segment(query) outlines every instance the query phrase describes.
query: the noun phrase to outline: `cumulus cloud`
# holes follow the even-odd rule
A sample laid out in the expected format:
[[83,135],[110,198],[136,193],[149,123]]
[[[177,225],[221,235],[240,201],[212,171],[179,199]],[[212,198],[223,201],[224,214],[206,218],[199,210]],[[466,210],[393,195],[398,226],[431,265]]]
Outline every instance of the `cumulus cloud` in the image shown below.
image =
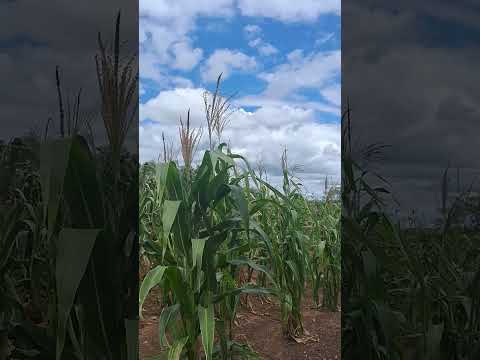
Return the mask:
[[321,36],[315,40],[315,46],[318,46],[327,42],[334,38],[335,34],[332,32],[328,33],[321,34]]
[[[274,185],[281,185],[281,155],[284,148],[288,149],[290,165],[302,168],[299,175],[307,190],[318,195],[322,192],[325,176],[338,183],[340,179],[340,129],[338,124],[325,124],[318,120],[318,111],[339,114],[338,92],[340,88],[334,86],[340,65],[339,53],[305,53],[300,50],[290,52],[285,63],[258,74],[262,62],[266,57],[280,54],[273,39],[268,39],[260,26],[252,22],[242,28],[245,44],[255,50],[255,56],[234,48],[219,48],[207,53],[193,40],[199,17],[206,17],[215,22],[214,26],[206,25],[206,31],[217,31],[235,14],[256,17],[266,17],[285,22],[314,22],[321,14],[338,13],[340,1],[262,1],[236,0],[160,1],[146,0],[141,3],[140,37],[141,45],[140,61],[142,78],[149,78],[161,82],[164,87],[158,89],[158,94],[140,105],[140,161],[157,159],[162,150],[162,132],[172,142],[181,163],[178,127],[180,116],[185,117],[189,108],[193,127],[205,127],[204,105],[202,95],[206,91],[181,73],[198,69],[202,82],[211,86],[221,72],[225,80],[235,73],[249,73],[257,76],[256,82],[265,85],[264,91],[254,96],[247,96],[233,101],[236,111],[231,115],[229,124],[223,135],[222,140],[229,143],[233,151],[245,155],[252,164],[261,163],[268,173],[269,179]],[[298,96],[303,89],[316,89],[325,101],[312,100]],[[208,145],[208,137],[205,130],[195,160],[197,161]],[[255,111],[247,111],[247,106],[255,106]],[[176,71],[173,77],[171,69],[180,70],[180,74]],[[337,68],[331,64],[337,60]]]
[[269,43],[266,42],[260,38],[256,38],[248,42],[248,45],[253,48],[257,49],[257,51],[261,54],[259,55],[268,56],[278,53],[278,49]]
[[201,88],[177,88],[175,89],[162,91],[155,97],[140,105],[140,110],[139,114],[141,122],[147,119],[158,123],[164,126],[176,125],[180,115],[186,113],[189,107],[191,110],[191,121],[193,126],[200,126],[202,123],[204,105],[202,95],[205,90]]
[[168,67],[186,71],[193,69],[201,59],[203,53],[202,49],[192,47],[189,35],[195,28],[196,19],[200,16],[223,17],[228,17],[234,14],[234,0],[200,0],[196,1],[180,0],[174,2],[166,0],[155,1],[151,0],[141,0],[140,5],[139,35],[140,43],[140,58],[141,76],[160,82],[167,73]]
[[248,35],[246,36],[251,36],[257,34],[261,32],[261,28],[257,25],[249,24],[244,27],[244,32]]
[[193,83],[190,79],[178,76],[171,77],[171,79],[172,84],[176,87],[185,88],[190,88],[194,87]]
[[[98,85],[96,74],[94,57],[98,50],[97,36],[100,31],[105,40],[112,39],[112,26],[115,20],[115,13],[108,2],[98,2],[94,12],[86,2],[67,0],[60,2],[27,3],[23,2],[0,2],[0,10],[2,26],[1,41],[3,45],[0,50],[0,77],[3,83],[9,85],[0,87],[0,97],[2,101],[2,123],[9,125],[2,127],[1,139],[9,139],[14,136],[20,136],[32,130],[42,134],[50,116],[56,124],[58,117],[58,103],[56,88],[55,67],[60,66],[61,83],[65,91],[64,96],[76,94],[79,88],[83,89],[81,99],[80,112],[98,113]],[[123,46],[122,51],[123,55],[138,51],[137,38],[138,27],[135,7],[131,1],[121,0],[116,5],[128,14],[122,17],[121,30]],[[95,116],[92,125],[95,131],[97,125],[101,125]],[[55,127],[50,126],[50,135],[58,131]]]
[[[477,59],[479,54],[477,46],[467,35],[478,31],[479,25],[472,17],[478,17],[478,11],[472,4],[443,1],[408,2],[396,3],[385,2],[374,8],[360,4],[348,3],[343,20],[350,29],[343,34],[341,42],[345,44],[343,70],[343,88],[355,113],[352,118],[354,136],[357,142],[366,145],[380,142],[392,146],[385,154],[388,161],[377,164],[376,171],[389,180],[404,216],[415,208],[429,217],[438,215],[437,210],[440,205],[440,191],[443,172],[449,163],[453,168],[460,167],[462,186],[474,185],[474,191],[478,189],[475,179],[480,173],[480,162],[474,154],[478,141],[478,119],[480,115],[478,108],[480,86]],[[443,34],[456,34],[454,42],[449,36],[436,36],[440,28]]]
[[260,55],[265,56],[269,56],[278,53],[278,49],[271,44],[267,42],[261,37],[262,29],[257,25],[253,25],[249,24],[244,27],[244,32],[247,39],[250,39],[248,45],[253,48],[257,49]]
[[278,53],[278,49],[272,45],[268,43],[262,43],[257,49],[261,55],[266,56],[274,55],[274,54]]
[[265,0],[261,1],[255,0],[238,0],[238,6],[242,14],[246,16],[257,16],[277,19],[278,20],[287,22],[310,21],[316,20],[320,15],[327,14],[340,14],[341,5],[340,4],[340,0],[297,0],[293,1],[289,0]]
[[215,81],[220,73],[223,73],[222,78],[225,79],[234,71],[242,71],[246,72],[254,70],[257,66],[256,59],[236,50],[222,49],[217,49],[207,60],[201,70],[201,75],[203,80],[209,82]]
[[285,105],[292,107],[297,107],[309,109],[330,114],[339,115],[340,111],[338,106],[334,106],[330,104],[316,101],[312,101],[298,100],[295,99],[291,100],[286,100],[271,98],[266,97],[260,94],[256,96],[247,96],[239,98],[234,100],[237,105],[242,106],[249,106],[260,107],[264,106],[281,107]]
[[234,7],[234,0],[198,0],[194,1],[188,0],[178,0],[174,1],[168,0],[142,0],[140,10],[140,16],[147,16],[161,19],[182,18],[187,18],[197,16],[215,16],[219,17],[224,16],[229,16],[233,15]]
[[267,82],[267,86],[262,96],[266,98],[283,99],[296,94],[296,92],[302,89],[312,89],[317,90],[324,94],[332,103],[339,106],[339,102],[335,95],[335,91],[339,91],[338,87],[332,87],[340,73],[340,50],[328,52],[321,52],[304,55],[302,50],[297,49],[287,55],[288,62],[280,65],[269,72],[264,72],[259,74],[259,78]]
[[199,48],[192,48],[188,42],[181,42],[173,44],[172,49],[175,59],[172,65],[173,68],[183,70],[190,70],[198,64],[201,59],[203,55],[203,50]]
[[[246,157],[254,165],[260,162],[267,171],[271,181],[276,185],[281,185],[281,172],[280,159],[283,148],[287,147],[289,160],[292,166],[299,165],[302,171],[297,174],[304,183],[306,190],[317,195],[321,193],[325,176],[329,177],[331,181],[338,182],[340,171],[340,130],[338,124],[323,124],[316,121],[314,111],[310,109],[277,104],[260,107],[253,113],[240,108],[231,115],[229,125],[223,135],[223,141],[228,142],[234,151]],[[198,127],[205,126],[204,106],[202,96],[204,88],[177,89],[163,91],[140,107],[140,120],[151,120],[141,123],[140,157],[142,161],[157,159],[162,147],[161,135],[162,131],[173,142],[177,152],[180,147],[178,140],[178,120],[180,116],[186,116],[187,104],[190,109],[192,125]],[[205,132],[199,147],[197,158],[207,146],[208,140]]]
[[249,46],[254,48],[260,45],[262,41],[260,38],[255,38],[255,39],[248,42],[248,44]]
[[321,92],[322,96],[328,101],[334,105],[339,106],[341,105],[341,88],[340,84],[336,84],[322,89]]

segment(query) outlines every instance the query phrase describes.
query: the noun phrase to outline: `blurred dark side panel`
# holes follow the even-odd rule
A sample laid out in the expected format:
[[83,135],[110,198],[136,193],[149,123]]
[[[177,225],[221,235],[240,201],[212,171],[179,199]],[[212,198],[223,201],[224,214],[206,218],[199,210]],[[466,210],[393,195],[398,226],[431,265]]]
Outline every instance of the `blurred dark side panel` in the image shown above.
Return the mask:
[[480,359],[480,195],[480,159],[478,155],[480,120],[480,73],[478,66],[480,55],[480,3],[476,1],[368,1],[346,0],[342,2],[342,105],[343,109],[342,178],[343,221],[342,226],[342,359]]
[[1,1],[0,7],[0,359],[137,359],[138,328],[138,236],[138,2],[134,1]]

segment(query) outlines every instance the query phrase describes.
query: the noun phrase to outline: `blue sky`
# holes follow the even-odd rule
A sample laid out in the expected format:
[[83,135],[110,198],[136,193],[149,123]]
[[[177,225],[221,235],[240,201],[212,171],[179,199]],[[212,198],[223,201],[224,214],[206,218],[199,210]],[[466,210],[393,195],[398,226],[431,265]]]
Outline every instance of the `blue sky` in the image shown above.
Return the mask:
[[[303,180],[307,191],[318,194],[322,189],[325,175],[338,182],[340,172],[340,1],[296,0],[266,0],[262,1],[244,0],[151,1],[140,0],[140,161],[157,159],[161,148],[161,133],[165,134],[181,161],[177,127],[180,116],[184,117],[190,107],[192,124],[197,127],[205,126],[204,108],[202,95],[205,90],[213,91],[218,73],[223,72],[222,93],[228,95],[235,93],[233,105],[236,110],[231,116],[229,125],[221,140],[230,143],[232,149],[244,155],[253,163],[260,163],[266,168],[272,183],[280,182],[280,158],[283,148],[287,147],[291,165],[299,168],[298,176]],[[208,138],[203,136],[198,153],[206,146]]]

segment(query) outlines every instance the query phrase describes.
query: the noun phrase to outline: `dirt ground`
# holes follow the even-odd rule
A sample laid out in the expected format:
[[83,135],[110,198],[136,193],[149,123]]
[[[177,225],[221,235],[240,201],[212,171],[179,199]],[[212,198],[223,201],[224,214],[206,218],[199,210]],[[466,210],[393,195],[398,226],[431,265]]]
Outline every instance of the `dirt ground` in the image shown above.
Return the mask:
[[[267,302],[250,296],[253,312],[244,306],[239,306],[237,321],[234,332],[236,341],[248,345],[259,354],[263,360],[292,359],[298,360],[309,359],[329,360],[340,359],[341,329],[341,311],[331,312],[321,309],[315,309],[309,293],[303,306],[304,326],[308,334],[299,342],[287,339],[283,336],[280,321],[280,314],[278,305],[272,302]],[[160,351],[158,340],[158,317],[161,310],[156,296],[151,293],[144,305],[144,319],[140,323],[140,359],[146,359],[151,356],[158,355]]]

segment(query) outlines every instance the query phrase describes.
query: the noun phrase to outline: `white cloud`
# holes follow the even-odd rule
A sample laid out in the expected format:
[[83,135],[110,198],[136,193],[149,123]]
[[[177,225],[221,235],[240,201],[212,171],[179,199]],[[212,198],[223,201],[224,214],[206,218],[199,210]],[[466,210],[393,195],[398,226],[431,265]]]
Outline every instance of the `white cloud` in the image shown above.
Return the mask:
[[257,49],[260,55],[265,56],[269,56],[278,53],[278,49],[271,44],[263,40],[261,36],[262,30],[259,26],[249,24],[244,27],[244,30],[246,38],[249,39],[248,45],[253,48]]
[[322,112],[338,115],[339,113],[339,107],[331,104],[312,101],[288,100],[269,98],[262,95],[258,95],[256,96],[246,96],[235,100],[235,103],[239,106],[245,106],[264,107],[262,106],[280,107],[286,105],[293,107],[298,107],[310,109],[317,111]]
[[257,25],[256,25],[249,24],[244,27],[244,32],[245,32],[247,36],[253,36],[253,35],[261,33],[262,29]]
[[176,76],[170,78],[173,84],[175,87],[186,88],[192,88],[194,87],[193,83],[190,79],[182,77]]
[[198,16],[228,17],[234,14],[234,0],[198,0],[194,1],[184,0],[171,1],[167,0],[141,0],[140,5],[139,37],[140,43],[140,69],[142,78],[149,78],[158,82],[164,81],[164,77],[169,67],[182,70],[190,70],[197,65],[202,56],[202,49],[192,48],[189,33],[195,29],[195,22]]
[[155,56],[156,62],[160,64],[167,64],[172,60],[172,56],[168,51],[171,45],[175,42],[184,39],[190,28],[189,24],[179,23],[175,23],[175,20],[171,25],[159,23],[154,19],[148,18],[146,19],[140,19],[140,48],[141,52],[140,61],[141,63],[146,55]]
[[224,16],[232,16],[234,9],[234,0],[198,0],[194,1],[188,0],[142,0],[140,3],[140,16],[148,16],[162,19],[187,17],[192,17],[200,15],[205,16],[215,16],[219,17]]
[[326,33],[321,35],[315,42],[315,46],[318,46],[327,42],[332,39],[335,35],[336,34],[332,32],[330,33]]
[[330,86],[323,89],[321,91],[322,96],[328,100],[331,103],[337,106],[341,106],[341,88],[340,84],[336,84],[331,86]]
[[175,59],[172,65],[173,68],[183,70],[190,70],[197,65],[203,56],[203,50],[199,48],[192,49],[189,43],[185,42],[176,43],[172,46],[172,50],[175,55]]
[[[157,61],[156,57],[152,54],[144,54],[142,57],[142,61],[140,61],[140,74],[141,78],[145,79],[149,79],[161,84],[163,88],[171,86],[188,87],[192,87],[193,85],[191,80],[184,77],[177,76],[173,76],[168,73],[168,68],[164,65]],[[142,86],[142,82],[140,82],[140,86]]]
[[278,20],[288,22],[309,21],[313,21],[323,14],[340,14],[341,5],[339,0],[265,0],[261,1],[255,0],[238,0],[238,6],[242,14],[246,16],[257,16],[277,19]]
[[[171,69],[189,71],[199,69],[201,78],[206,83],[214,82],[221,72],[224,80],[235,72],[255,72],[259,67],[256,58],[234,49],[217,49],[212,53],[206,54],[194,40],[198,17],[205,16],[218,21],[206,31],[218,31],[235,12],[248,16],[266,17],[286,22],[315,21],[320,14],[339,13],[340,0],[317,1],[313,0],[254,0],[142,0],[140,4],[140,62],[142,78],[148,78],[162,84],[157,96],[140,105],[140,161],[156,159],[162,150],[162,132],[174,145],[176,151],[179,155],[178,126],[180,116],[185,117],[189,108],[193,127],[205,126],[204,105],[202,95],[205,89],[196,87],[192,80],[181,76],[172,76]],[[322,193],[325,175],[338,182],[340,178],[340,124],[325,124],[317,121],[317,111],[339,114],[339,86],[333,85],[340,70],[340,52],[304,54],[300,49],[289,54],[285,63],[256,76],[267,83],[265,91],[259,95],[237,99],[234,105],[240,107],[232,115],[228,126],[223,136],[223,140],[230,143],[233,151],[241,152],[253,165],[260,160],[268,172],[270,181],[276,185],[281,185],[281,172],[280,159],[283,148],[287,146],[290,165],[302,165],[302,173],[298,174],[307,190],[318,194]],[[260,26],[248,23],[242,30],[249,47],[256,49],[258,57],[278,54],[278,49],[269,42]],[[303,89],[317,89],[326,102],[309,101],[296,95]],[[197,159],[209,143],[205,129],[197,154]],[[259,107],[251,113],[241,107],[249,105]]]
[[139,117],[141,122],[147,119],[158,122],[163,126],[170,126],[178,124],[179,116],[186,114],[189,107],[191,110],[191,120],[193,126],[200,126],[204,115],[203,111],[204,105],[202,95],[205,89],[197,88],[177,88],[175,89],[162,91],[155,97],[140,105]]
[[254,48],[258,46],[262,43],[262,39],[260,38],[256,38],[248,42],[248,44],[249,46]]
[[256,38],[248,42],[248,45],[253,48],[256,48],[259,53],[264,56],[269,56],[278,53],[278,49],[269,43],[265,42],[260,38]]
[[223,49],[217,49],[207,60],[201,70],[201,75],[203,80],[209,82],[215,81],[220,73],[223,73],[222,78],[225,79],[230,75],[232,71],[252,71],[257,67],[257,63],[253,57],[248,56],[241,52],[235,50]]
[[259,74],[260,78],[267,82],[267,87],[262,96],[273,98],[284,98],[295,94],[295,92],[301,89],[316,89],[321,91],[330,86],[340,74],[340,50],[328,52],[320,52],[304,56],[302,50],[296,50],[287,55],[288,62],[277,67],[271,72],[266,72]]
[[287,54],[287,59],[291,62],[296,62],[300,61],[303,57],[303,50],[301,49],[297,49]]
[[[298,174],[307,190],[318,195],[322,192],[324,177],[328,176],[337,183],[340,178],[340,129],[338,124],[323,124],[316,121],[314,113],[311,109],[276,103],[261,107],[254,112],[249,112],[239,108],[232,116],[222,140],[230,144],[233,151],[244,155],[253,166],[260,160],[268,173],[270,181],[276,185],[281,185],[281,174],[280,159],[283,148],[287,146],[289,162],[292,166],[301,165],[302,171]],[[181,89],[161,91],[158,96],[140,106],[140,120],[150,119],[155,123],[141,125],[140,134],[142,140],[140,144],[140,152],[141,162],[157,158],[162,148],[161,135],[163,131],[167,138],[175,144],[175,149],[179,150],[178,135],[178,120],[180,116],[186,116],[186,103],[190,107],[192,125],[196,127],[205,126],[204,107],[202,96],[204,89],[200,88],[190,89]],[[208,140],[205,130],[196,159],[207,146]]]
[[268,43],[264,43],[258,47],[258,50],[260,54],[264,56],[269,56],[278,53],[278,49],[276,48],[272,45]]

